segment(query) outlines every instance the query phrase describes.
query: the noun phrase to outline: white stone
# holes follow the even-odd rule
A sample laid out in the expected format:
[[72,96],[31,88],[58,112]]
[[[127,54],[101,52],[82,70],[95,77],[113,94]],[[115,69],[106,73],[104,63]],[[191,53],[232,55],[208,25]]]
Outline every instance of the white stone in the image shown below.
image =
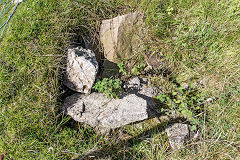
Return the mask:
[[78,48],[69,49],[67,55],[67,60],[66,73],[64,83],[66,86],[75,91],[82,93],[89,93],[95,81],[96,76],[98,71],[98,63],[95,57],[95,55],[92,50],[81,48],[83,47],[76,47]]
[[14,0],[14,3],[17,4],[22,2],[24,0]]
[[152,86],[151,87],[151,82],[150,82],[145,78],[144,78],[135,77],[131,79],[125,83],[124,84],[124,88],[128,93],[132,93],[140,95],[143,95],[148,97],[151,98],[155,96],[157,96],[158,92],[158,89],[156,87]]

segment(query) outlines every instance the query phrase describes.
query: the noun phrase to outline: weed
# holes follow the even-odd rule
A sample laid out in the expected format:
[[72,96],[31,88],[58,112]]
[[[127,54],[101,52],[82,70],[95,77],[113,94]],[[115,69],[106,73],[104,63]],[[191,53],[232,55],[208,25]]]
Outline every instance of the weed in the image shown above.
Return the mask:
[[118,64],[119,69],[119,73],[122,73],[123,75],[127,75],[127,73],[124,62],[122,62]]
[[144,63],[139,64],[141,65],[134,65],[131,71],[133,75],[137,76],[138,75],[139,75],[143,72],[146,67],[146,64]]
[[119,98],[119,95],[122,89],[122,81],[119,79],[104,78],[102,81],[97,81],[93,88],[99,92],[104,93],[108,96],[106,97],[113,98]]
[[191,125],[191,130],[196,130],[196,127],[199,123],[199,118],[197,115],[197,114],[201,114],[202,110],[203,112],[202,105],[204,103],[205,97],[204,93],[199,92],[198,90],[194,88],[193,84],[190,84],[188,88],[186,89],[185,90],[182,86],[178,87],[176,91],[169,94],[160,94],[156,97],[161,103],[165,104],[170,108],[166,109],[163,109],[162,107],[162,111],[169,115],[170,112],[176,112],[181,115],[189,121]]

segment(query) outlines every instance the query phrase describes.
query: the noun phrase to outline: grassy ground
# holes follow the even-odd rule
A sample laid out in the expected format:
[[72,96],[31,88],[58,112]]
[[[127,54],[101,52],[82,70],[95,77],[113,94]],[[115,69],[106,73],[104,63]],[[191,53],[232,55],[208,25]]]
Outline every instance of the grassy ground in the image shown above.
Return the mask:
[[[5,154],[5,159],[68,159],[80,157],[92,151],[102,158],[107,157],[113,159],[240,159],[240,154],[240,48],[240,2],[236,0],[228,1],[200,0],[196,1],[190,0],[177,1],[149,0],[61,0],[57,1],[53,0],[25,0],[18,8],[7,27],[4,37],[0,41],[0,152]],[[67,47],[81,35],[98,31],[97,27],[102,19],[108,18],[139,9],[145,13],[146,23],[146,33],[142,41],[145,47],[152,52],[165,55],[169,68],[172,72],[170,79],[176,79],[179,83],[203,80],[204,86],[202,90],[210,97],[215,98],[214,102],[205,105],[205,121],[201,127],[202,133],[202,139],[187,146],[183,150],[171,151],[164,130],[165,123],[152,120],[139,124],[142,126],[130,125],[123,128],[124,134],[110,137],[98,136],[89,128],[76,123],[67,116],[63,116],[60,112],[61,103],[60,99],[61,91],[61,72],[62,62]],[[169,78],[157,74],[156,79],[164,79],[169,80]]]

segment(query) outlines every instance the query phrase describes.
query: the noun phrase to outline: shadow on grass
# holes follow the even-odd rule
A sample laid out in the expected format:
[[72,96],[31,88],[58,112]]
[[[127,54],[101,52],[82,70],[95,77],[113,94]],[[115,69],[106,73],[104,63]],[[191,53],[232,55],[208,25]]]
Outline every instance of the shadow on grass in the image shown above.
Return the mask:
[[134,136],[132,136],[129,138],[124,139],[117,136],[117,142],[111,145],[107,145],[100,149],[96,149],[89,152],[76,158],[75,159],[75,160],[79,160],[88,159],[92,157],[94,157],[94,159],[102,158],[121,159],[129,159],[133,158],[133,156],[129,150],[129,148],[131,148],[139,144],[145,140],[149,138],[153,137],[158,134],[164,131],[166,123],[160,123],[160,124],[150,129],[146,130],[139,134]]
[[[71,159],[77,160],[102,159],[107,159],[105,158],[114,159],[133,159],[133,156],[137,156],[137,158],[147,158],[140,156],[143,154],[139,153],[137,154],[139,155],[133,155],[134,153],[134,146],[138,146],[141,143],[150,138],[156,137],[157,135],[162,134],[165,130],[166,126],[173,123],[183,120],[178,117],[178,118],[167,120],[169,121],[164,121],[149,129],[144,130],[139,134],[131,136],[125,129],[120,128],[113,131],[111,139],[112,141],[114,141],[109,144],[104,145],[99,148],[94,148],[77,157]],[[170,150],[170,146],[169,148],[166,148],[166,150]],[[133,124],[136,124],[140,122],[137,122]],[[158,118],[160,117],[155,117],[156,118],[160,119]]]

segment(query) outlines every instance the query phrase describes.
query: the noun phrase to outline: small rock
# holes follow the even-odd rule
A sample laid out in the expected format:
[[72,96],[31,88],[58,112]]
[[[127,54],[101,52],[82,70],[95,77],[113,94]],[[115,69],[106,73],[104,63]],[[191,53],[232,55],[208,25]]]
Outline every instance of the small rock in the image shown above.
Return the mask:
[[152,86],[147,86],[151,83],[146,80],[148,79],[142,79],[138,77],[135,77],[125,83],[124,86],[124,90],[125,88],[126,92],[130,93],[139,94],[150,97],[151,98],[155,96],[157,96],[158,92],[158,89],[156,87]]
[[167,126],[166,130],[169,140],[171,146],[175,151],[175,149],[179,149],[184,146],[184,144],[189,138],[189,128],[187,124],[175,123],[176,124],[172,124],[168,126]]
[[82,48],[83,47],[76,47],[78,48],[69,49],[67,55],[67,63],[66,74],[65,78],[64,83],[67,87],[75,91],[83,93],[89,93],[95,81],[96,76],[98,71],[98,63],[95,57],[95,55],[91,50]]
[[[102,93],[93,93],[88,95],[75,94],[69,97],[67,97],[64,103],[64,109],[66,113],[72,117],[76,121],[85,123],[91,126],[91,127],[95,127],[105,129],[114,129],[135,122],[142,121],[149,118],[153,117],[154,115],[150,110],[156,105],[151,99],[143,98],[145,97],[140,97],[134,94],[127,95],[120,99],[113,99],[106,97],[106,95]],[[82,109],[84,104],[84,111]]]
[[183,83],[182,86],[185,90],[186,89],[190,86],[186,83]]

